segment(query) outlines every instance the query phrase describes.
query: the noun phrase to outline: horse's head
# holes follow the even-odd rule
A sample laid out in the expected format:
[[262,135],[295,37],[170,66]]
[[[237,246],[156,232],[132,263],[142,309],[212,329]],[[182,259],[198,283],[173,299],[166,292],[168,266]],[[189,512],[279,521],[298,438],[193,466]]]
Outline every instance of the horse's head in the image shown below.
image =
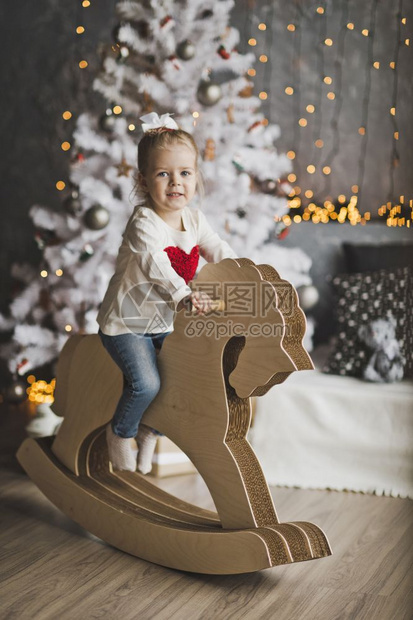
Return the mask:
[[219,263],[205,265],[193,283],[193,288],[204,291],[212,297],[223,301],[225,310],[198,317],[193,320],[193,332],[220,341],[222,351],[224,346],[231,338],[236,337],[238,342],[243,339],[243,348],[238,358],[236,366],[229,375],[229,382],[239,397],[264,394],[271,386],[284,380],[288,374],[297,369],[312,368],[312,363],[302,345],[305,328],[305,317],[298,305],[297,295],[292,285],[281,279],[275,270],[267,265],[256,265],[248,259],[225,259]]

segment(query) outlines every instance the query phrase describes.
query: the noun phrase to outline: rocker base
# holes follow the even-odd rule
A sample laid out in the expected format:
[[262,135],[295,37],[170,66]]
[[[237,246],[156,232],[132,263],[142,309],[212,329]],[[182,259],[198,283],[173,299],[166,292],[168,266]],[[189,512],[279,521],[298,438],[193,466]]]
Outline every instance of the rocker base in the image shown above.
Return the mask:
[[329,556],[331,552],[326,536],[316,525],[307,522],[285,523],[245,530],[226,530],[222,528],[217,514],[189,504],[157,488],[140,474],[128,472],[110,472],[103,434],[100,428],[86,440],[82,450],[79,477],[74,474],[57,460],[51,449],[53,438],[25,439],[17,454],[18,461],[33,481],[48,499],[69,517],[90,532],[116,548],[148,561],[178,570],[208,574],[237,574],[253,572],[279,565]]

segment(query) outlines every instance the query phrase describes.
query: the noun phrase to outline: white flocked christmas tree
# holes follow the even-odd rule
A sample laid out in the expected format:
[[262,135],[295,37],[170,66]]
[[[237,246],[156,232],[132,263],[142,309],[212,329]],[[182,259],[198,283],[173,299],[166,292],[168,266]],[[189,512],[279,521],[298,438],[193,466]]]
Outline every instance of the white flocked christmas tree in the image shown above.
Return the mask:
[[268,263],[297,287],[309,284],[310,259],[299,249],[287,249],[275,237],[276,220],[288,211],[286,196],[291,189],[285,179],[291,168],[290,160],[275,149],[280,128],[267,122],[261,108],[261,100],[253,94],[253,84],[247,73],[255,61],[255,55],[238,53],[239,32],[228,25],[234,0],[143,0],[138,2],[121,0],[116,7],[119,24],[114,34],[115,42],[106,46],[102,68],[94,83],[94,89],[102,94],[102,113],[99,117],[86,112],[79,115],[73,137],[68,189],[59,212],[37,205],[31,208],[30,215],[36,230],[36,239],[43,252],[42,264],[38,267],[14,265],[11,272],[21,288],[11,303],[9,316],[0,315],[0,330],[13,330],[11,340],[2,346],[1,356],[6,359],[11,372],[22,375],[49,362],[54,362],[71,333],[97,333],[96,315],[112,273],[125,224],[139,198],[134,191],[137,145],[141,132],[139,117],[154,111],[160,115],[169,112],[181,127],[194,135],[202,157],[201,168],[205,186],[205,198],[195,198],[193,205],[203,210],[212,226],[239,254],[258,263]]

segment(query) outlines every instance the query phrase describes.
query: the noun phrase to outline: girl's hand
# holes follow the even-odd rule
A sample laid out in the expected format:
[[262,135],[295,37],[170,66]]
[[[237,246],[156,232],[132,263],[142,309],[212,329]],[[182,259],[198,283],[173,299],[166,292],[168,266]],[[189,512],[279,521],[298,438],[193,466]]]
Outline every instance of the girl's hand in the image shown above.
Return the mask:
[[194,291],[191,295],[180,301],[177,307],[177,312],[185,308],[191,311],[191,305],[194,312],[198,315],[207,313],[213,309],[213,300],[205,293],[201,291]]
[[213,300],[204,292],[200,291],[196,291],[191,294],[189,298],[195,310],[195,314],[205,314],[209,312],[213,309]]

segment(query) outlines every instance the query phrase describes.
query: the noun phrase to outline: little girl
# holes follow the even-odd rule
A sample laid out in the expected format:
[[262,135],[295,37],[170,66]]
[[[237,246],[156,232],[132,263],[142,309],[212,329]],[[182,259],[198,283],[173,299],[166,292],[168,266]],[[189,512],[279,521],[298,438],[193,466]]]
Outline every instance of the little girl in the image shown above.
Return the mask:
[[236,258],[235,252],[211,228],[202,212],[188,206],[200,185],[198,165],[199,153],[193,137],[179,127],[168,113],[159,117],[155,112],[141,117],[144,134],[138,145],[138,186],[145,195],[145,203],[136,206],[126,226],[116,263],[115,270],[97,316],[101,341],[123,374],[123,391],[112,419],[105,430],[110,460],[114,469],[136,471],[136,453],[130,439],[137,436],[139,450],[138,469],[143,473],[149,473],[158,432],[139,424],[143,414],[161,388],[156,355],[165,337],[173,330],[173,312],[181,310],[189,301],[199,314],[211,310],[211,299],[204,293],[192,292],[187,283],[194,278],[200,255],[210,262],[218,262],[225,258]]

